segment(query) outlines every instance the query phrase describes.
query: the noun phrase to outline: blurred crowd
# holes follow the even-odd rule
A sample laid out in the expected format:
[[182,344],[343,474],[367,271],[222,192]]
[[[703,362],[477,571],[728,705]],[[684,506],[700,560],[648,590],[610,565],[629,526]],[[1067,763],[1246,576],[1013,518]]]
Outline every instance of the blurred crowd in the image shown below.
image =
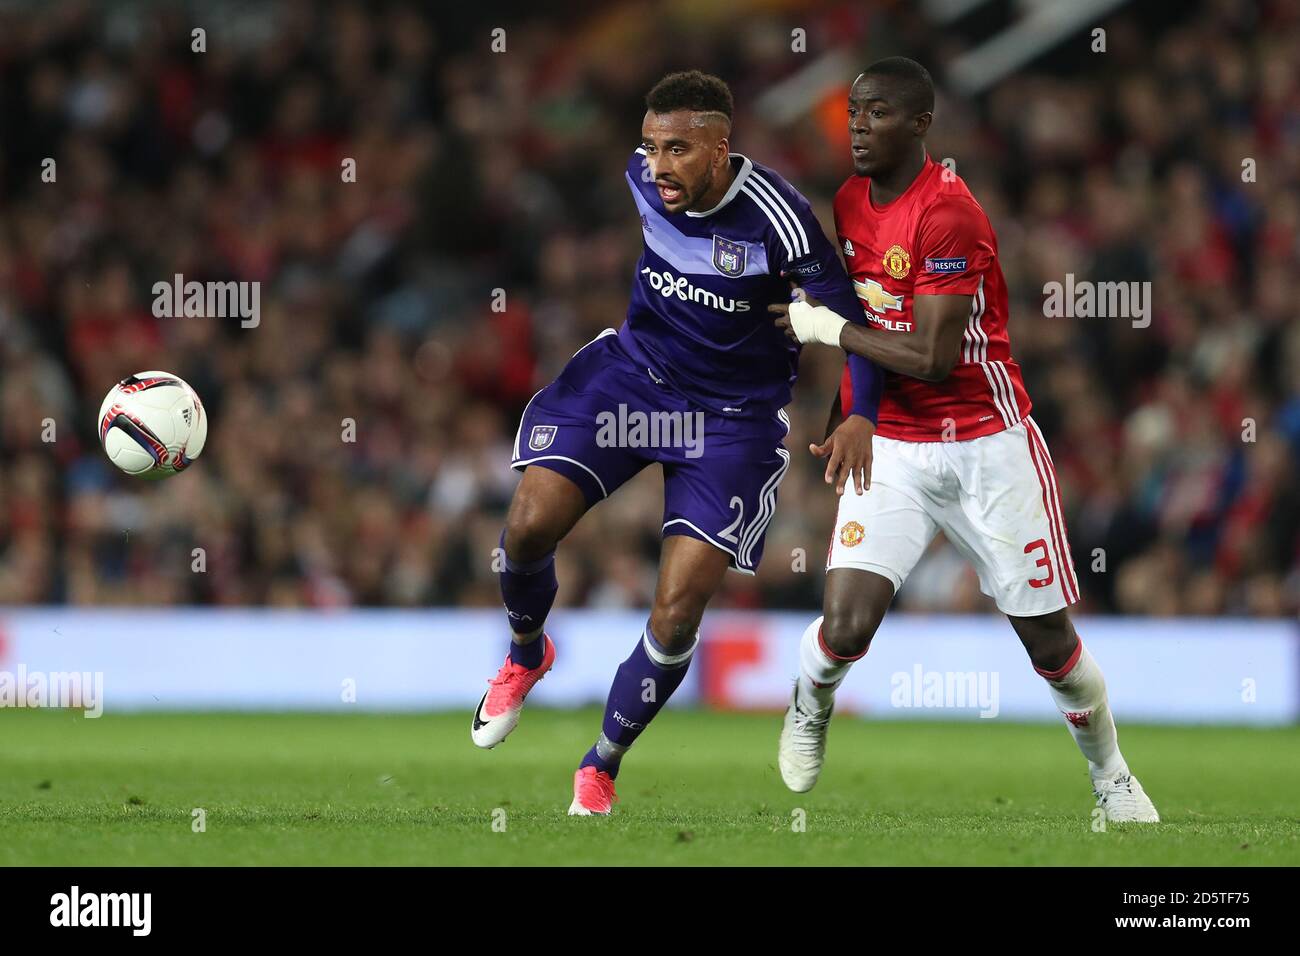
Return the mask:
[[[831,232],[829,200],[849,171],[842,98],[851,74],[787,122],[761,97],[831,48],[859,63],[901,52],[929,65],[941,88],[929,149],[952,161],[992,219],[1012,296],[1010,338],[1056,464],[1086,610],[1137,614],[1296,615],[1300,589],[1300,1],[1194,3],[1156,29],[1125,8],[1105,21],[1107,50],[1046,57],[969,101],[950,94],[944,69],[970,42],[927,23],[910,4],[662,4],[610,3],[505,16],[396,3],[129,5],[53,4],[0,10],[0,604],[500,605],[492,555],[517,476],[507,468],[521,408],[581,344],[623,319],[641,232],[622,169],[638,140],[644,93],[665,71],[699,66],[730,81],[738,104],[732,148],[776,168],[811,198]],[[841,364],[829,349],[808,349],[791,411],[793,458],[757,577],[730,575],[717,607],[817,607],[835,502],[806,446],[820,437]],[[118,475],[96,445],[95,412],[113,382],[146,368],[178,372],[202,395],[212,424],[204,456],[184,476],[154,484]],[[647,607],[655,584],[663,478],[650,468],[584,519],[559,551],[560,606]],[[1154,300],[1149,328],[1116,318],[1046,318],[1043,285],[1075,279],[1150,281]],[[151,286],[181,273],[188,280],[261,281],[261,320],[153,317]],[[900,607],[933,611],[989,610],[972,571],[939,539],[899,596]],[[793,28],[805,29],[808,53],[791,52]]]

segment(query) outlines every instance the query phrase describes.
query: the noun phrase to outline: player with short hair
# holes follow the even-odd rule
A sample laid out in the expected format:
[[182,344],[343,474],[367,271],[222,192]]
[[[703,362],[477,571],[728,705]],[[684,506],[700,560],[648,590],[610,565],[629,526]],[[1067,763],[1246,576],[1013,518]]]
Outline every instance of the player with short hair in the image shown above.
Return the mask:
[[[553,558],[557,544],[587,511],[652,462],[662,464],[664,477],[663,549],[651,617],[613,679],[601,732],[576,771],[570,815],[608,814],[616,798],[614,783],[622,757],[682,681],[695,649],[702,612],[728,569],[754,574],[790,456],[782,443],[790,427],[786,414],[800,349],[772,325],[766,306],[789,299],[792,280],[844,311],[859,311],[849,279],[804,197],[773,171],[729,149],[733,108],[730,89],[718,78],[695,71],[667,75],[648,93],[639,146],[629,159],[625,175],[641,220],[644,248],[636,269],[627,318],[620,330],[608,329],[577,352],[557,379],[530,399],[516,435],[512,467],[525,471],[511,503],[502,540],[506,560],[499,581],[513,636],[508,657],[475,711],[471,735],[478,747],[493,748],[516,726],[526,695],[554,664],[556,649],[542,627],[558,590]],[[867,467],[881,378],[869,359],[851,358],[854,374],[844,420],[824,447],[839,481]],[[634,418],[693,429],[692,441],[657,442],[604,431],[601,422]]]
[[[853,663],[863,657],[897,590],[939,530],[977,568],[982,588],[1010,620],[1087,760],[1097,802],[1114,821],[1158,822],[1159,815],[1121,755],[1101,669],[1077,636],[1066,609],[1080,599],[1053,466],[1007,338],[1008,298],[991,223],[960,177],[928,156],[924,143],[935,106],[933,84],[926,69],[910,59],[892,57],[873,64],[853,82],[847,102],[854,172],[834,199],[836,229],[868,326],[846,323],[838,309],[810,302],[773,306],[780,326],[800,343],[821,342],[873,360],[885,371],[885,388],[873,444],[872,479],[866,492],[843,492],[829,556],[823,614],[808,627],[801,642],[801,667],[779,743],[779,764],[784,781],[796,793],[812,788],[822,767],[835,690]],[[848,368],[844,388],[852,387],[853,368]]]

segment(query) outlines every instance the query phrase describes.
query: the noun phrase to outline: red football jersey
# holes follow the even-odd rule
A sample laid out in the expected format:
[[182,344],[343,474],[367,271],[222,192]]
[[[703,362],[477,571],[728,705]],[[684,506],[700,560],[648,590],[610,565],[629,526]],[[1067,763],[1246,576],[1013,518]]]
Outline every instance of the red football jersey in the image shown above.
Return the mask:
[[[913,334],[913,296],[955,294],[974,296],[958,360],[950,375],[941,382],[929,382],[886,370],[876,435],[910,441],[968,440],[1012,427],[1030,414],[1031,406],[1018,366],[1011,357],[1007,332],[1008,294],[997,256],[997,240],[987,216],[958,176],[928,157],[922,170],[900,197],[882,207],[870,200],[870,178],[853,176],[839,189],[834,201],[835,224],[846,265],[869,323],[898,335]],[[851,388],[847,365],[841,389]]]

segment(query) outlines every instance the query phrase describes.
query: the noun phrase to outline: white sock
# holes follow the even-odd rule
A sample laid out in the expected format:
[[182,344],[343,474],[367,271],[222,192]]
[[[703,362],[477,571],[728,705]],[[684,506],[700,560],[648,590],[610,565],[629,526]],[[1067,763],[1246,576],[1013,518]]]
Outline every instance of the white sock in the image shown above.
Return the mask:
[[1081,640],[1075,653],[1060,670],[1053,672],[1038,671],[1047,681],[1053,700],[1067,721],[1070,732],[1083,755],[1087,758],[1092,779],[1129,772],[1118,745],[1116,728],[1108,703],[1104,677],[1096,661]]
[[818,617],[806,629],[800,643],[800,672],[797,684],[799,699],[809,704],[811,710],[823,710],[832,704],[836,688],[850,667],[858,658],[845,659],[835,656],[825,647],[820,634],[824,617]]

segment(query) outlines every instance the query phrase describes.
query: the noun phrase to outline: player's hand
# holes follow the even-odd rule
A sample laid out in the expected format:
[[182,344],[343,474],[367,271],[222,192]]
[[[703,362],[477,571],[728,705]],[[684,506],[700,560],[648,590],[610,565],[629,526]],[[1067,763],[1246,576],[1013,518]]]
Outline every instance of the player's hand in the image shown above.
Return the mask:
[[807,296],[792,303],[776,303],[768,306],[768,311],[776,315],[775,324],[790,338],[802,344],[817,343],[840,347],[839,339],[845,320],[812,298]]
[[[774,323],[793,341],[803,344],[792,325],[789,315],[789,307],[791,303],[778,303],[769,306],[768,311],[778,316]],[[821,302],[796,285],[793,290],[794,301],[806,302],[813,307],[822,306]]]
[[799,342],[798,336],[793,329],[789,315],[789,309],[790,303],[775,303],[768,306],[768,311],[776,316],[775,321],[776,326],[783,331],[788,338],[795,342]]
[[837,495],[842,495],[850,476],[859,495],[870,487],[872,456],[872,443],[875,427],[867,418],[859,415],[849,415],[826,439],[821,445],[812,442],[808,448],[815,457],[828,459],[825,480],[829,485],[834,480]]

